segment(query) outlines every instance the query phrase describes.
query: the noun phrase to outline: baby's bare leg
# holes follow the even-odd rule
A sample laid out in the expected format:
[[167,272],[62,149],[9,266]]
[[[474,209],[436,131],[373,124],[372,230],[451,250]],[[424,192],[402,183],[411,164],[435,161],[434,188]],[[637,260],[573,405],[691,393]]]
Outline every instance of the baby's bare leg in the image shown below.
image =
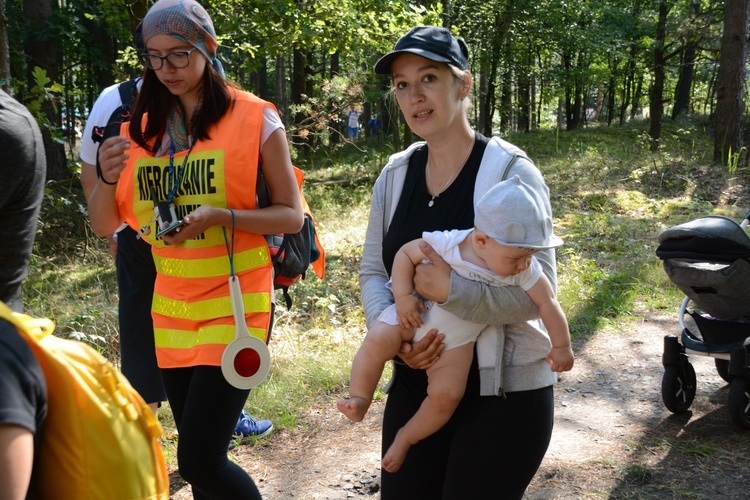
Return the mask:
[[416,413],[398,432],[393,442],[387,451],[382,461],[382,467],[389,472],[396,472],[403,462],[410,447],[414,444],[439,430],[444,425],[448,422],[464,394],[469,371],[473,357],[474,343],[469,343],[443,352],[437,362],[427,370],[428,378],[427,396]]
[[358,422],[363,419],[371,403],[372,398],[383,371],[385,363],[393,358],[399,351],[402,341],[411,339],[414,330],[405,330],[396,325],[391,325],[378,321],[373,326],[368,332],[360,348],[353,361],[350,380],[350,398],[337,400],[337,408],[353,422]]

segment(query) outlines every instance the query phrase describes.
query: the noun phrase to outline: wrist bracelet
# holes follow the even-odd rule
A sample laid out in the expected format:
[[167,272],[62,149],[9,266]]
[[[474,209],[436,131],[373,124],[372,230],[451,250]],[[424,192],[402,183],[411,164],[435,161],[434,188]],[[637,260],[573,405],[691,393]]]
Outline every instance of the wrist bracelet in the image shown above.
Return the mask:
[[111,186],[117,185],[119,181],[119,178],[118,180],[114,182],[110,182],[106,180],[103,176],[104,175],[99,175],[99,179],[104,183]]

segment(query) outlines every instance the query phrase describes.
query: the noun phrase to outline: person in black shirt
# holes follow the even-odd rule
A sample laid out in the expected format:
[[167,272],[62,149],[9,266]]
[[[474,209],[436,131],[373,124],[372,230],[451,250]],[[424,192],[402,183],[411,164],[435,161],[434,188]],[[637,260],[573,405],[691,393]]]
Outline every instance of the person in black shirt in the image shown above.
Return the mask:
[[[0,253],[0,300],[17,312],[23,311],[22,283],[28,273],[28,267],[35,235],[46,173],[46,159],[40,129],[28,110],[0,89],[0,148],[3,152],[0,164],[0,235],[3,243]],[[26,498],[31,481],[33,464],[47,411],[47,391],[45,378],[33,353],[25,341],[10,323],[0,319],[0,498],[18,500]]]

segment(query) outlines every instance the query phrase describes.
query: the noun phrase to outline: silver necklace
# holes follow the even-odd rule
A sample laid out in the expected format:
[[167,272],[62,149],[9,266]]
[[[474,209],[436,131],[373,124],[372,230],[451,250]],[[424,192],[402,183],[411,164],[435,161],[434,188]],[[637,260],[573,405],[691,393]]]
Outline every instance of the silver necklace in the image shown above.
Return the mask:
[[[472,141],[463,159],[458,166],[453,172],[441,190],[436,195],[431,195],[431,199],[428,203],[428,207],[432,207],[434,204],[436,199],[446,190],[457,174],[462,168],[466,162],[474,146],[475,138],[472,138]],[[430,165],[431,163],[430,159],[431,157],[428,150],[428,156],[426,168],[428,189],[431,189],[432,185]]]

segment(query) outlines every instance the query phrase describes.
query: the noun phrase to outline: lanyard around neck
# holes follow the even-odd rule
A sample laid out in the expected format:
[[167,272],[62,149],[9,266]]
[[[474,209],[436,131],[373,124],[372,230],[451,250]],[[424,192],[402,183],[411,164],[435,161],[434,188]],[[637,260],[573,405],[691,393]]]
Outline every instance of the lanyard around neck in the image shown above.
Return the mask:
[[167,169],[167,185],[168,191],[167,202],[172,203],[182,183],[183,178],[186,165],[194,144],[192,140],[189,140],[190,145],[182,164],[178,170],[175,179],[174,164],[175,145],[174,140],[171,141],[170,148],[169,165]]
[[233,258],[234,251],[235,245],[235,213],[233,209],[227,208],[230,212],[231,216],[231,244],[227,237],[226,227],[222,225],[222,229],[229,260],[230,269],[230,273],[231,277],[235,277],[235,272]]

